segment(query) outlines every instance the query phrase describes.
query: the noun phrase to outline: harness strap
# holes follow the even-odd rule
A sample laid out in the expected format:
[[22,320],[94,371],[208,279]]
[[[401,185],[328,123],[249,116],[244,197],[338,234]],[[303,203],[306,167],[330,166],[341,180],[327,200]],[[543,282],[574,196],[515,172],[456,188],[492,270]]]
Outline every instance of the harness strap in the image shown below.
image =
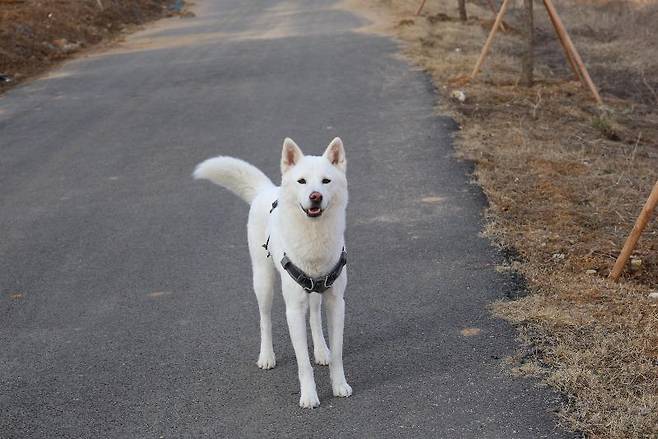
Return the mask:
[[[284,270],[308,293],[315,292],[320,294],[331,288],[333,284],[340,275],[347,262],[347,254],[344,248],[343,248],[338,262],[328,274],[315,278],[308,275],[291,261],[285,253],[281,261]],[[268,247],[269,247],[270,235],[262,246],[267,252],[267,257],[271,256]],[[278,205],[278,200],[275,200],[270,211],[270,215]]]
[[[271,254],[268,249],[270,238],[270,236],[268,236],[266,243],[261,246],[267,251],[267,256],[268,258],[272,255]],[[278,205],[278,200],[275,200],[272,204],[272,205],[271,209],[269,213],[271,214],[273,211]]]
[[343,247],[339,260],[332,270],[326,275],[318,277],[311,277],[298,267],[289,259],[285,253],[281,261],[281,263],[285,271],[308,293],[315,292],[320,294],[331,288],[336,279],[340,276],[343,268],[347,262],[347,253]]
[[271,254],[268,249],[269,244],[270,236],[268,236],[266,243],[261,246],[267,251],[267,256],[268,258],[272,255]]

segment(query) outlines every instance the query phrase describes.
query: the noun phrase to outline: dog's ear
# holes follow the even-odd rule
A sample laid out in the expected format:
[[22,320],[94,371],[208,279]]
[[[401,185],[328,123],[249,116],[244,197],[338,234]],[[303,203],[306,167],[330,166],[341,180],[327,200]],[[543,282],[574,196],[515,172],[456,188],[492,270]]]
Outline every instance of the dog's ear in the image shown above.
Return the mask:
[[328,146],[323,155],[329,161],[335,166],[344,172],[346,171],[346,160],[344,147],[342,141],[339,137],[335,137],[332,141]]
[[295,165],[302,159],[304,155],[299,147],[293,140],[289,138],[285,138],[283,145],[281,164],[281,170],[282,174],[286,173],[287,171]]

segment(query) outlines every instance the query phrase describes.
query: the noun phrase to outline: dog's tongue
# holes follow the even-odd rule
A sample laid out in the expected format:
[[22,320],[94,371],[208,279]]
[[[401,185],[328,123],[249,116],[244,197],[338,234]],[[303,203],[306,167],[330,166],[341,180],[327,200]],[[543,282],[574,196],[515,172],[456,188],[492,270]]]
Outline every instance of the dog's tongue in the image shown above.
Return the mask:
[[313,215],[316,215],[320,213],[321,211],[322,210],[318,207],[312,207],[308,209],[308,212]]

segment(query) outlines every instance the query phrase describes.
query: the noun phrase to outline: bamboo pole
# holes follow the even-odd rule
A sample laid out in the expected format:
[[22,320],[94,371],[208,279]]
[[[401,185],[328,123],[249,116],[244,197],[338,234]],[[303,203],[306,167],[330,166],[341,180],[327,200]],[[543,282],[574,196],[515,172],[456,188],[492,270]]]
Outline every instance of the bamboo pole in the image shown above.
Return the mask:
[[558,35],[564,42],[573,57],[573,60],[576,64],[584,80],[587,87],[589,88],[598,104],[602,105],[603,102],[581,58],[567,32],[551,0],[542,0],[550,16],[552,16],[552,21]]
[[417,10],[415,15],[418,16],[419,16],[426,2],[426,0],[421,0],[421,2]]
[[624,245],[609,276],[612,280],[616,281],[618,280],[625,265],[633,251],[637,243],[642,232],[648,223],[650,218],[658,203],[658,181],[656,181],[652,191],[635,223],[633,228]]
[[492,28],[487,39],[479,57],[473,70],[470,76],[470,79],[474,79],[477,74],[492,43],[497,30],[499,27],[505,14],[507,7],[509,3],[509,0],[504,0],[502,4]]

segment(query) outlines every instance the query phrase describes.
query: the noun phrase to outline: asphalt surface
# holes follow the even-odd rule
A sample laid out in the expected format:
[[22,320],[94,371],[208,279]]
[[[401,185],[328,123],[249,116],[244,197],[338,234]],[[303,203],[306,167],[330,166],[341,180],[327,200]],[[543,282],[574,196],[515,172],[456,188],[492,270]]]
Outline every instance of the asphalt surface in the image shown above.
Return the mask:
[[[364,437],[519,438],[566,437],[556,426],[553,411],[560,399],[531,381],[512,377],[503,359],[517,350],[512,327],[490,316],[486,305],[515,291],[516,285],[493,270],[501,258],[479,235],[485,198],[469,181],[469,165],[452,158],[453,121],[433,115],[434,94],[428,78],[399,58],[394,40],[355,31],[364,20],[325,1],[197,1],[196,18],[166,20],[135,35],[115,49],[68,62],[48,76],[12,90],[0,99],[0,438]],[[336,134],[346,142],[351,201],[348,214],[349,282],[346,294],[345,368],[355,394],[346,400],[332,397],[327,368],[315,367],[321,408],[299,409],[296,368],[279,293],[273,310],[277,368],[263,372],[255,366],[259,345],[258,312],[251,284],[246,235],[247,205],[221,188],[191,180],[194,164],[217,154],[235,155],[257,165],[277,182],[281,140],[291,135],[307,153],[319,154]]]

